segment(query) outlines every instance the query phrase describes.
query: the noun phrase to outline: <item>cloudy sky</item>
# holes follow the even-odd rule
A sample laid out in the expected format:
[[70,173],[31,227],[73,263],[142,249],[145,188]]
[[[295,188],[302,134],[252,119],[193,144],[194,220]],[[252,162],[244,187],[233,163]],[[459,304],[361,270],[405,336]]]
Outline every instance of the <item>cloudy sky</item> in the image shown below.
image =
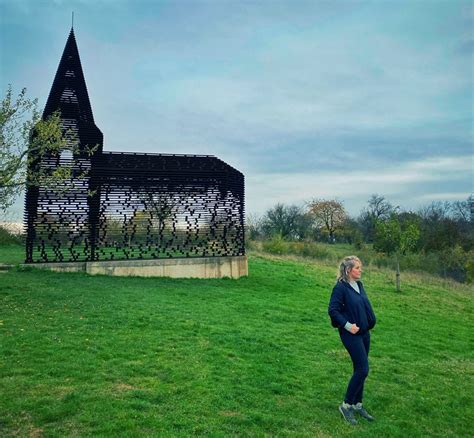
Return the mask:
[[473,2],[451,0],[305,1],[181,0],[167,1],[137,0],[0,0],[0,83],[3,93],[10,82],[16,91],[26,86],[31,97],[38,97],[41,107],[45,104],[71,25],[71,11],[75,13],[74,28],[96,123],[104,134],[104,149],[116,151],[213,154],[245,173],[247,212],[260,214],[278,202],[301,205],[311,198],[336,198],[343,201],[350,214],[357,215],[372,193],[384,194],[394,204],[413,209],[437,200],[465,200],[473,190]]

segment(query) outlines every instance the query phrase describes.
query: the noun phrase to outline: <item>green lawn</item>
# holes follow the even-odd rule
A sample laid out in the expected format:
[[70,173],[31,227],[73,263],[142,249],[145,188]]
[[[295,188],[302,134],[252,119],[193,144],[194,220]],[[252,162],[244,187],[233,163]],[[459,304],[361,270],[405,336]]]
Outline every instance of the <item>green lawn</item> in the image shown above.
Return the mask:
[[53,273],[31,268],[0,274],[0,333],[1,337],[0,398],[0,436],[179,436],[202,435],[218,436],[379,437],[472,436],[473,359],[472,346],[472,289],[426,276],[405,275],[402,294],[395,293],[391,272],[369,268],[363,278],[379,320],[372,337],[371,370],[366,386],[365,404],[378,420],[374,423],[361,422],[356,428],[344,423],[337,409],[351,373],[351,363],[325,313],[336,267],[307,261],[297,261],[251,255],[249,261],[250,277],[237,280],[188,280],[125,278]]
[[18,245],[13,245],[1,246],[0,244],[0,263],[15,264],[24,263],[26,255],[25,247]]

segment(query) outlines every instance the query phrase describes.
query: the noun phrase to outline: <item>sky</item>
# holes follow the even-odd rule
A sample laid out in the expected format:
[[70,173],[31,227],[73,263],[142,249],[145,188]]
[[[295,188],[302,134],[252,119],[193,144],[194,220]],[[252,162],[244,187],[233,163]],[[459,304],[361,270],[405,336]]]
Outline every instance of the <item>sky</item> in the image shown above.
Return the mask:
[[[45,105],[71,26],[71,15],[74,10],[74,29],[96,124],[104,134],[104,151],[206,154],[217,156],[245,174],[247,214],[261,215],[277,203],[301,205],[313,199],[339,199],[353,217],[359,214],[372,194],[381,194],[395,205],[414,210],[435,201],[465,200],[473,191],[473,86],[474,2],[453,0],[304,1],[180,0],[0,0],[0,84],[3,95],[9,83],[16,92],[26,86],[29,97],[37,97],[41,108]],[[21,217],[21,199],[12,212]]]

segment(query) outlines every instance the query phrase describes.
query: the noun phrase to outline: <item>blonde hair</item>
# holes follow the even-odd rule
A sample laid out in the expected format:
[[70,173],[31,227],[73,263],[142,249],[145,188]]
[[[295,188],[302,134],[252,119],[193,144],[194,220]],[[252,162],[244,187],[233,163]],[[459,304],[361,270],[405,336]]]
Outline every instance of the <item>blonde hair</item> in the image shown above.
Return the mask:
[[342,281],[349,282],[348,273],[349,275],[350,270],[354,267],[357,262],[361,264],[362,264],[361,260],[356,256],[352,255],[346,257],[341,261],[338,274],[337,281]]

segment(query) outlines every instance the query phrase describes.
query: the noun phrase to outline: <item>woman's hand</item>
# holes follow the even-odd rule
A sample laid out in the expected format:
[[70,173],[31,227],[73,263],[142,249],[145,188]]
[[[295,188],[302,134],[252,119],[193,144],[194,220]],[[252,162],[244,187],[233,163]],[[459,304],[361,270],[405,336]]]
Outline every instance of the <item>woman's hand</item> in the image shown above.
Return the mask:
[[350,331],[352,334],[356,334],[359,330],[359,327],[354,323],[351,328]]

